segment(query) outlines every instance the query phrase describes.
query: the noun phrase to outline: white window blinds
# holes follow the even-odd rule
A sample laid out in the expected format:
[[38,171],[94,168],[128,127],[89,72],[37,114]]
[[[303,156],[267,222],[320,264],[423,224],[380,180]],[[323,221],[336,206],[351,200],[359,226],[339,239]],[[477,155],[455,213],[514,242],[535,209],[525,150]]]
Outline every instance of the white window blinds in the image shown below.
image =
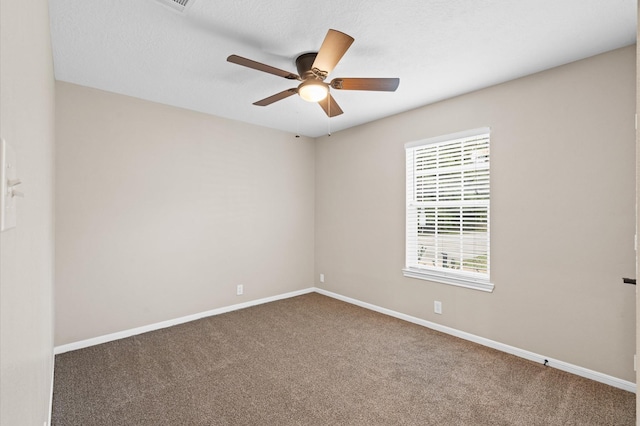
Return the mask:
[[489,230],[490,198],[490,140],[489,129],[478,129],[467,132],[406,144],[407,223],[405,275],[490,291],[494,288],[489,282],[490,260],[490,234]]

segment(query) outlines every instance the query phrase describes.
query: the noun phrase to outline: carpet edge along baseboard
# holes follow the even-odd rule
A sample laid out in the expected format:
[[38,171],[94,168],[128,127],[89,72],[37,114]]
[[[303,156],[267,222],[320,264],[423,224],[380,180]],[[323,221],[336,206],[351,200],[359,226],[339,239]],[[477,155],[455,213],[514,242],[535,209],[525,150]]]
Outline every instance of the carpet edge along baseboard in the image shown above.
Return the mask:
[[54,354],[59,354],[137,335],[144,333],[169,327],[204,318],[279,300],[290,298],[314,292],[364,308],[419,325],[457,337],[538,363],[615,387],[629,392],[636,393],[637,387],[635,383],[569,363],[495,341],[479,336],[425,320],[375,305],[315,287],[305,289],[232,305],[157,323],[79,341],[54,347]]

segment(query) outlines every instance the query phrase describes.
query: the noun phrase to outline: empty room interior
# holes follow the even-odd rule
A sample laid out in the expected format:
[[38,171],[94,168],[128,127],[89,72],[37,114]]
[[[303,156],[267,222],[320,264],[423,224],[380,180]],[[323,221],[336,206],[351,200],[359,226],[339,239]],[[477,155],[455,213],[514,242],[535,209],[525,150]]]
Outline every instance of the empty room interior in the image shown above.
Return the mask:
[[338,2],[167,0],[124,1],[74,0],[0,0],[0,105],[2,229],[0,236],[0,421],[1,425],[426,424],[636,424],[636,369],[637,159],[637,1],[613,0]]

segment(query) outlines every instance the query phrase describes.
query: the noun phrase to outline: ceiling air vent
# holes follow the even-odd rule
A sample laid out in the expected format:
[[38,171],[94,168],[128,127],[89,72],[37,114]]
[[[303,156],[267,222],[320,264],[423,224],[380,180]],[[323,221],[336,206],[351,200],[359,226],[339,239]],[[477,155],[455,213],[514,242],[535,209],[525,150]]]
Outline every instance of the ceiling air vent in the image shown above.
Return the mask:
[[170,8],[171,9],[183,13],[188,9],[195,0],[155,0],[159,3]]

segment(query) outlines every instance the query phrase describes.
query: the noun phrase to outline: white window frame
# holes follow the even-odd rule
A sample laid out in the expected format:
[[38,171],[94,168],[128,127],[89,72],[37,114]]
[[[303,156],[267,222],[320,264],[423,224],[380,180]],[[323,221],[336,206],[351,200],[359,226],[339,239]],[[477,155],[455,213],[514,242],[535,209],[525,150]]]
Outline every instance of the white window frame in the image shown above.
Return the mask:
[[[405,277],[415,278],[468,288],[490,292],[494,290],[494,284],[490,280],[490,192],[488,200],[478,201],[477,205],[486,208],[486,223],[487,231],[486,246],[487,268],[486,273],[464,271],[460,269],[454,269],[436,265],[435,260],[433,267],[418,263],[419,254],[418,233],[418,220],[415,210],[424,205],[416,200],[415,181],[415,167],[414,152],[429,145],[457,142],[462,144],[466,141],[474,139],[484,135],[490,140],[490,128],[479,128],[466,131],[436,137],[405,144],[407,162],[406,177],[407,194],[406,199],[406,249],[405,266],[403,273]],[[461,200],[458,205],[470,206],[469,201]],[[490,174],[490,159],[487,157],[487,164]],[[490,191],[488,183],[485,189]]]

